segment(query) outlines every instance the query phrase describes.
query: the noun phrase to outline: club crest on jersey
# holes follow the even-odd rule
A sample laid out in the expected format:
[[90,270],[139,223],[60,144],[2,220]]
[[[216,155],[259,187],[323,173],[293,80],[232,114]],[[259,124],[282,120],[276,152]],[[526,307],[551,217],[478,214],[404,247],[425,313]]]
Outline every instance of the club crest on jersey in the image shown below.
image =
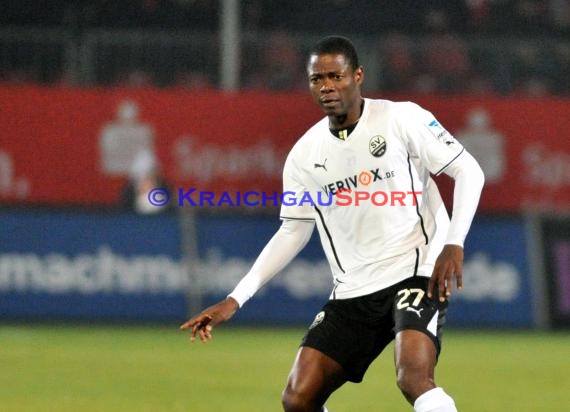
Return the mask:
[[380,157],[385,154],[387,148],[387,144],[385,138],[380,135],[376,135],[371,138],[369,142],[369,149],[371,154],[376,157]]
[[317,326],[323,321],[325,316],[325,312],[324,311],[320,311],[316,316],[314,320],[310,326],[309,329],[311,329]]

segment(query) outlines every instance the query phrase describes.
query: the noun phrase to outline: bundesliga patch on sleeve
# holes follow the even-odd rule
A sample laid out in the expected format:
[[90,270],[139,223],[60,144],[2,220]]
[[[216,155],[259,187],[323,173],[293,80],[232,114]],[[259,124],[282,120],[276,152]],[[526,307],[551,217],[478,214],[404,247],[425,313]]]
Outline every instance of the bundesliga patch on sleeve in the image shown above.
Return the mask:
[[436,119],[434,119],[428,123],[427,126],[428,129],[439,141],[448,145],[455,143],[455,139],[452,136]]

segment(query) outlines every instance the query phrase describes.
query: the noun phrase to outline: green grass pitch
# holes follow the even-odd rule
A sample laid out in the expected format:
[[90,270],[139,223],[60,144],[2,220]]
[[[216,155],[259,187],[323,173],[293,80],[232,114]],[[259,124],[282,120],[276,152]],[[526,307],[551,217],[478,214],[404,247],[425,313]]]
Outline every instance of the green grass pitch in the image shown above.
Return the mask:
[[[61,412],[120,411],[174,412],[179,411],[203,412],[280,411],[280,396],[303,329],[271,328],[250,329],[227,326],[216,329],[213,341],[207,345],[197,342],[191,345],[183,332],[178,331],[176,326],[169,327],[2,325],[0,329],[0,410],[4,412],[53,411]],[[443,352],[438,369],[437,381],[454,397],[461,412],[544,411],[554,412],[570,411],[570,333],[500,332],[472,332],[449,330],[445,335]],[[393,411],[412,411],[395,387],[391,345],[371,368],[362,385],[346,384],[326,404],[332,412]]]

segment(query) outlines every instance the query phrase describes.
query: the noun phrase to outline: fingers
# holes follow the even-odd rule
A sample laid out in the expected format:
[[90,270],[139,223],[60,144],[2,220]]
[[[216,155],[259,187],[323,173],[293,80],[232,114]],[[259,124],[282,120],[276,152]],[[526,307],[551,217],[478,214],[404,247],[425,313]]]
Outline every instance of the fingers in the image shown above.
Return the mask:
[[180,328],[182,330],[186,330],[192,327],[194,323],[194,318],[192,318],[181,325]]
[[457,270],[455,265],[451,264],[445,264],[447,265],[436,266],[428,285],[428,297],[432,298],[434,289],[437,287],[438,296],[440,302],[443,302],[452,295],[453,283],[453,276],[456,275],[457,287],[460,290],[462,286],[462,276],[461,269]]
[[192,328],[196,325],[204,326],[210,323],[213,319],[213,318],[210,314],[204,313],[202,313],[198,315],[193,317],[186,322],[181,325],[179,329],[186,330]]
[[427,291],[427,295],[429,299],[431,299],[433,295],[433,291],[435,286],[437,282],[436,280],[435,269],[434,272],[430,278],[429,281]]
[[443,274],[439,276],[438,283],[438,292],[439,300],[440,302],[444,302],[446,298],[450,295],[450,293],[447,289],[449,274],[449,270],[447,267],[443,272]]
[[196,340],[196,334],[198,334],[201,341],[205,343],[209,341],[212,337],[211,332],[213,327],[209,324],[212,319],[210,316],[206,316],[201,322],[194,325],[192,329],[190,340],[193,342]]
[[[212,339],[212,335],[211,333],[212,329],[213,329],[211,325],[208,325],[203,328],[199,329],[198,333],[199,333],[200,340],[205,343]],[[191,341],[195,341],[195,337],[193,340],[191,337]]]
[[180,329],[185,330],[191,329],[190,339],[193,343],[198,336],[201,341],[205,343],[212,339],[212,335],[211,332],[213,328],[210,324],[214,318],[208,314],[201,314],[192,318],[180,326]]
[[460,265],[459,267],[456,271],[456,285],[458,290],[461,290],[463,286],[462,281],[462,268]]

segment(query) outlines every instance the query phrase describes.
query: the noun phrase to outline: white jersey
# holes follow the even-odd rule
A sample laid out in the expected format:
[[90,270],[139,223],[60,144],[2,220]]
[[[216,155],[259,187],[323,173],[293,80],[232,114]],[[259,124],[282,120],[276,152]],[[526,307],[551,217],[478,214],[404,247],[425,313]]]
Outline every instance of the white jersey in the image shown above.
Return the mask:
[[449,219],[438,190],[429,174],[439,174],[463,152],[463,148],[438,122],[432,114],[413,103],[365,99],[363,113],[355,128],[344,141],[336,137],[329,130],[328,118],[324,118],[307,131],[291,150],[284,167],[284,201],[281,208],[281,219],[316,220],[322,245],[331,268],[335,286],[330,298],[342,299],[365,295],[390,286],[410,276],[431,276],[435,260],[442,248],[448,229]]

